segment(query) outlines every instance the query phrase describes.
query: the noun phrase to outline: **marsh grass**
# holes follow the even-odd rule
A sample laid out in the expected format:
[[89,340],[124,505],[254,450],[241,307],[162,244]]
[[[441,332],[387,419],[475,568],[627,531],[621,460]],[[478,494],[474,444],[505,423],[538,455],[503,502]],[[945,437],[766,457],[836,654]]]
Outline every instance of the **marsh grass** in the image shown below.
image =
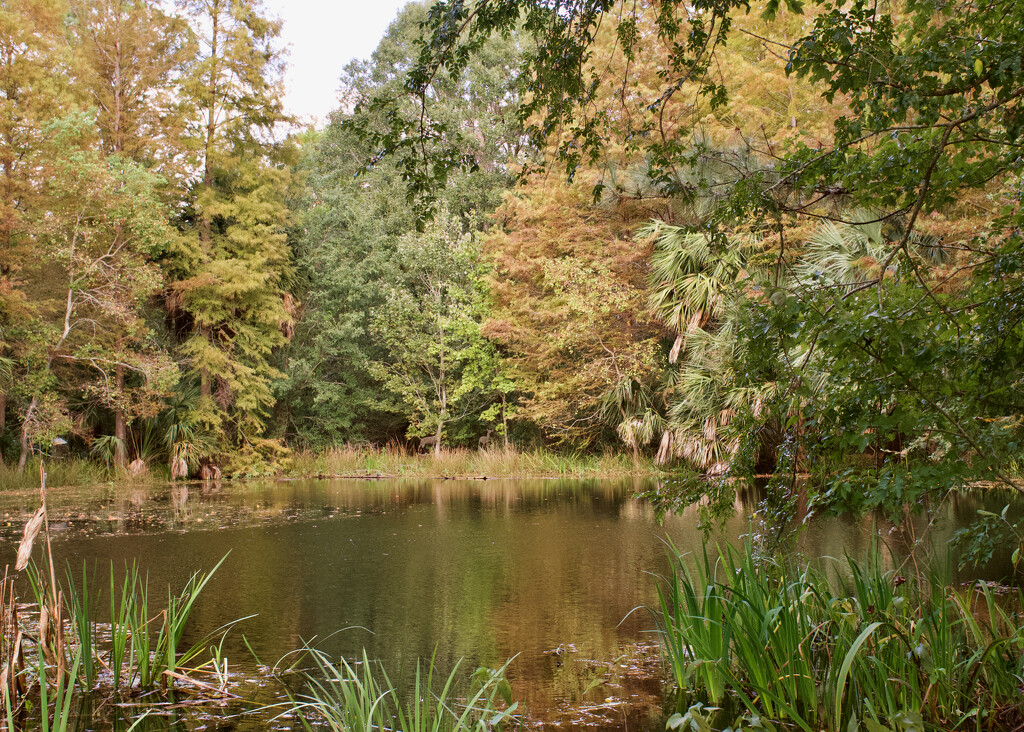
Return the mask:
[[289,693],[290,702],[285,713],[294,714],[308,732],[321,727],[349,732],[379,732],[386,729],[395,732],[484,732],[501,729],[518,722],[514,715],[517,705],[512,701],[511,689],[504,675],[507,664],[499,670],[478,668],[465,684],[459,662],[447,676],[439,675],[434,660],[418,663],[411,691],[406,696],[400,693],[383,668],[369,660],[365,652],[360,663],[350,663],[342,657],[336,664],[326,654],[314,649],[305,649],[302,655],[311,657],[315,668],[303,674],[306,694],[296,696]]
[[497,447],[485,450],[473,450],[465,448],[443,449],[439,455],[432,453],[417,454],[401,447],[346,446],[333,448],[320,453],[302,452],[293,454],[290,474],[298,476],[410,476],[435,477],[487,477],[492,478],[580,476],[620,477],[641,474],[657,474],[659,470],[650,459],[635,463],[630,456],[611,452],[599,454],[564,454],[544,450],[522,451]]
[[[148,582],[134,563],[126,565],[123,578],[119,584],[112,564],[110,568],[109,622],[104,629],[109,629],[109,637],[100,638],[99,625],[95,620],[96,608],[90,597],[90,583],[84,567],[81,582],[76,583],[68,571],[68,588],[62,591],[68,602],[77,647],[81,652],[80,681],[85,688],[94,689],[97,679],[95,669],[101,667],[107,670],[106,682],[115,695],[123,689],[145,691],[173,685],[174,679],[188,680],[182,672],[195,671],[187,667],[208,651],[207,645],[240,620],[228,624],[188,646],[181,645],[195,602],[213,575],[225,561],[226,555],[210,572],[193,574],[177,594],[168,588],[167,602],[162,610],[155,612],[151,609]],[[211,657],[199,666],[204,669],[219,660]],[[222,669],[218,662],[217,673]]]
[[1024,620],[1021,595],[1009,602],[997,598],[986,585],[964,590],[952,588],[936,574],[919,583],[906,581],[883,569],[880,551],[874,550],[862,561],[848,558],[830,573],[794,563],[758,559],[749,545],[743,550],[728,548],[700,558],[694,568],[673,550],[674,573],[659,584],[659,615],[664,656],[676,689],[676,713],[669,726],[703,728],[710,718],[705,704],[759,723],[781,723],[808,731],[872,730],[969,729],[1015,729],[1024,721]]
[[[460,448],[443,449],[440,454],[415,452],[398,445],[385,446],[354,445],[330,448],[322,452],[296,451],[289,457],[285,474],[294,477],[375,477],[379,476],[512,478],[517,477],[621,477],[639,475],[655,475],[663,472],[651,459],[643,458],[637,463],[629,456],[608,450],[599,454],[583,453],[563,453],[540,449],[525,451],[497,446],[483,450]],[[106,483],[153,484],[170,481],[170,473],[164,464],[151,461],[144,473],[135,476],[125,469],[108,466],[98,459],[74,456],[46,462],[50,485],[54,487],[79,487]],[[32,459],[20,474],[14,465],[0,464],[0,489],[29,490],[38,486],[38,459]]]
[[[109,472],[101,462],[91,459],[70,457],[62,460],[47,461],[46,469],[50,486],[75,486],[90,485],[110,481]],[[34,458],[29,460],[24,471],[19,472],[14,464],[0,464],[0,485],[3,489],[22,490],[39,489],[39,460]]]
[[[88,486],[112,482],[138,484],[163,482],[169,480],[169,472],[164,465],[151,464],[149,470],[141,475],[132,475],[125,469],[107,466],[100,460],[76,456],[59,459],[52,459],[46,462],[49,485],[53,487],[73,487]],[[39,478],[39,458],[34,458],[29,460],[24,471],[19,472],[14,464],[0,464],[0,487],[4,490],[30,490],[38,488]]]

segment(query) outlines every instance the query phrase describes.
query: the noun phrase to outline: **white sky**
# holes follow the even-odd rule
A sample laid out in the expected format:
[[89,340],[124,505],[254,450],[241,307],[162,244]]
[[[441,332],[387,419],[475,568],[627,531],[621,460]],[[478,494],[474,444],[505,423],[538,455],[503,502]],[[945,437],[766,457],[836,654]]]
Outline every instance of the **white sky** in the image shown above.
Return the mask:
[[338,79],[344,66],[353,58],[368,58],[399,11],[409,0],[264,0],[270,15],[280,17],[284,22],[281,41],[289,48],[285,78],[287,93],[285,101],[288,111],[309,121],[325,122],[329,112],[337,106]]

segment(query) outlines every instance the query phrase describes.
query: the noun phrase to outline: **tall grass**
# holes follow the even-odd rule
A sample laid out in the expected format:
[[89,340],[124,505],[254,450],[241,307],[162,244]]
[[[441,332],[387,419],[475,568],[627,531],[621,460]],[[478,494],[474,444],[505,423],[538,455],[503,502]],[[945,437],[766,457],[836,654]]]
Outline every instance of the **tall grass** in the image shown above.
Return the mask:
[[[393,444],[386,447],[364,446],[347,446],[331,448],[321,452],[299,451],[292,453],[287,474],[298,477],[333,476],[487,477],[492,478],[582,476],[619,477],[637,475],[653,475],[662,472],[651,459],[644,458],[637,462],[625,454],[607,451],[600,454],[580,453],[563,453],[540,449],[527,451],[498,447],[482,450],[462,448],[443,449],[440,454],[415,452]],[[123,468],[110,467],[100,460],[80,457],[69,457],[47,463],[51,486],[73,487],[118,482],[135,484],[164,482],[171,478],[164,463],[150,462],[148,471],[140,475],[133,475]],[[0,488],[13,490],[26,490],[38,486],[38,459],[32,459],[24,472],[18,472],[15,466],[0,464]]]
[[[138,484],[166,481],[170,478],[166,466],[159,464],[151,464],[149,471],[141,475],[132,475],[125,468],[109,467],[100,460],[74,456],[45,463],[51,487],[80,487],[112,482]],[[15,464],[0,464],[0,488],[7,490],[27,490],[38,488],[39,458],[29,459],[25,471],[19,472]]]
[[447,677],[438,677],[433,659],[425,665],[418,664],[412,688],[407,697],[403,697],[384,670],[370,661],[364,652],[361,663],[351,664],[343,658],[336,664],[320,651],[307,649],[314,662],[314,671],[303,674],[308,693],[292,698],[287,711],[295,715],[307,731],[323,727],[344,732],[379,732],[383,730],[398,732],[482,732],[501,729],[516,718],[512,716],[518,704],[512,702],[510,687],[504,676],[505,666],[498,670],[478,668],[469,681],[468,688],[460,682],[463,674],[458,663]]
[[[149,690],[173,685],[174,679],[183,677],[182,671],[206,651],[209,642],[234,622],[187,646],[181,645],[194,604],[213,575],[225,560],[226,556],[209,572],[193,574],[177,594],[169,588],[166,606],[158,612],[151,610],[148,583],[134,563],[126,566],[123,580],[117,584],[113,564],[110,569],[109,622],[109,638],[100,640],[87,574],[83,567],[81,583],[74,582],[70,571],[68,586],[62,593],[67,599],[77,647],[81,653],[79,682],[89,690],[96,684],[96,668],[107,668],[111,692],[116,694],[123,689]],[[213,661],[208,659],[200,667],[209,666]]]
[[519,451],[513,448],[493,448],[485,450],[472,450],[464,448],[445,449],[437,456],[433,452],[418,454],[400,447],[346,446],[329,449],[321,453],[301,452],[293,455],[290,473],[299,476],[413,476],[436,477],[490,477],[625,476],[640,474],[657,474],[659,470],[650,459],[635,463],[630,456],[608,452],[596,455],[583,453],[566,454],[543,450]]
[[701,557],[693,570],[685,558],[674,553],[674,573],[659,584],[660,620],[664,654],[676,689],[676,727],[708,721],[705,703],[724,709],[725,721],[736,712],[749,719],[794,725],[808,731],[882,730],[939,729],[1014,729],[1024,722],[1024,619],[1021,595],[1010,601],[997,598],[987,586],[957,590],[933,575],[919,585],[884,570],[877,549],[861,562],[847,557],[832,581],[825,571],[788,562],[771,562],[757,557],[748,545],[744,550],[729,548]]
[[[90,459],[69,457],[65,459],[48,462],[46,468],[51,486],[84,486],[110,481],[110,474],[102,462]],[[0,464],[0,485],[3,489],[18,490],[39,489],[39,460],[34,458],[29,460],[24,471],[19,472],[15,464]]]

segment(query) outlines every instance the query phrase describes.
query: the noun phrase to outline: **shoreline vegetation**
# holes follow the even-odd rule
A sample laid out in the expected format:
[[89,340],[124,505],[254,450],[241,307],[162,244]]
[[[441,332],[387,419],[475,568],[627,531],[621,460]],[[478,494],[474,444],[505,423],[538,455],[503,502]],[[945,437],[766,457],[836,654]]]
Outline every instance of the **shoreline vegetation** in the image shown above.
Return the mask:
[[[656,476],[668,473],[648,458],[634,459],[629,455],[608,450],[593,454],[576,452],[565,453],[544,449],[519,450],[513,447],[478,450],[463,448],[444,448],[439,452],[416,453],[398,446],[340,446],[321,451],[299,450],[283,460],[279,469],[273,472],[242,473],[226,477],[234,480],[355,479],[403,478],[472,479],[549,478],[565,477],[588,478],[619,478]],[[105,464],[93,459],[74,456],[63,459],[46,459],[46,466],[51,487],[81,487],[100,484],[146,484],[171,482],[171,472],[167,466],[153,465],[137,472]],[[10,465],[0,465],[0,490],[29,490],[38,487],[38,459],[33,459],[22,474]]]

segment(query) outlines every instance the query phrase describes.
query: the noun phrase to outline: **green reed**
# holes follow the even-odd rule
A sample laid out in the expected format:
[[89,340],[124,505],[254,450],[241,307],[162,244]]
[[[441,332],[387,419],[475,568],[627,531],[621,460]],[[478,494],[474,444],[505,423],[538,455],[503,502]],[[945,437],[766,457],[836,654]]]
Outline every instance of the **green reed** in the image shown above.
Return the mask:
[[[139,575],[137,567],[134,562],[127,568],[118,592],[118,584],[115,578],[114,565],[111,561],[109,578],[110,586],[109,600],[110,610],[110,644],[108,654],[108,663],[112,675],[113,693],[119,692],[127,668],[135,670],[136,645],[143,642],[143,636],[148,642],[148,633],[135,634],[132,629],[146,624],[137,620],[139,611],[140,599],[144,607],[146,600],[145,590],[140,587]],[[142,655],[148,660],[148,646]],[[146,609],[141,610],[144,619]]]
[[383,669],[370,661],[364,652],[361,663],[351,664],[343,658],[336,663],[319,651],[307,648],[305,652],[314,660],[314,671],[303,674],[307,693],[297,697],[289,695],[291,700],[287,711],[296,715],[308,732],[325,725],[330,729],[351,732],[378,732],[383,729],[398,732],[481,732],[485,730],[500,730],[517,719],[513,716],[517,704],[512,702],[510,686],[503,675],[508,664],[497,670],[478,668],[470,679],[468,689],[461,682],[463,675],[458,662],[447,676],[438,678],[434,658],[424,665],[418,663],[411,693],[404,699]]
[[[98,667],[109,669],[112,693],[117,694],[125,690],[145,691],[173,685],[174,679],[195,669],[187,668],[208,650],[208,643],[245,618],[227,624],[191,644],[182,644],[195,603],[213,575],[225,561],[226,555],[211,571],[194,573],[177,594],[169,588],[166,607],[155,613],[151,608],[148,581],[140,572],[135,562],[126,566],[123,578],[119,582],[111,563],[109,591],[109,639],[101,638],[100,625],[96,616],[97,604],[84,566],[80,583],[76,582],[71,572],[67,572],[67,587],[57,589],[67,606],[75,642],[66,649],[70,656],[72,646],[77,657],[74,663],[74,680],[85,689],[94,689],[98,679]],[[29,572],[30,585],[38,603],[45,604],[49,591],[45,574],[34,569]],[[216,657],[199,664],[201,668],[216,662]]]
[[96,650],[95,646],[96,636],[96,622],[93,617],[93,609],[90,602],[89,583],[84,564],[80,588],[76,586],[73,574],[69,570],[67,574],[68,588],[67,596],[73,628],[76,634],[79,651],[79,663],[82,682],[86,688],[92,688],[97,678]]
[[[53,700],[53,715],[51,719],[49,708],[50,704],[46,664],[43,654],[38,655],[38,668],[41,720],[40,727],[43,732],[66,732],[73,721],[72,708],[72,701],[75,691],[75,681],[78,675],[82,658],[82,648],[78,647],[74,654],[69,675],[60,674],[57,679]],[[12,719],[8,710],[8,720]]]
[[841,578],[830,581],[827,571],[756,556],[750,547],[721,549],[713,560],[705,554],[692,570],[686,559],[673,551],[674,572],[659,585],[659,620],[664,655],[676,688],[674,726],[707,723],[708,703],[725,719],[732,710],[748,721],[784,723],[806,730],[908,730],[924,728],[979,729],[1024,722],[1024,619],[1019,596],[1015,602],[1001,602],[987,586],[957,590],[934,574],[910,583],[883,568],[881,553],[874,549],[862,562],[850,558],[834,567]]

